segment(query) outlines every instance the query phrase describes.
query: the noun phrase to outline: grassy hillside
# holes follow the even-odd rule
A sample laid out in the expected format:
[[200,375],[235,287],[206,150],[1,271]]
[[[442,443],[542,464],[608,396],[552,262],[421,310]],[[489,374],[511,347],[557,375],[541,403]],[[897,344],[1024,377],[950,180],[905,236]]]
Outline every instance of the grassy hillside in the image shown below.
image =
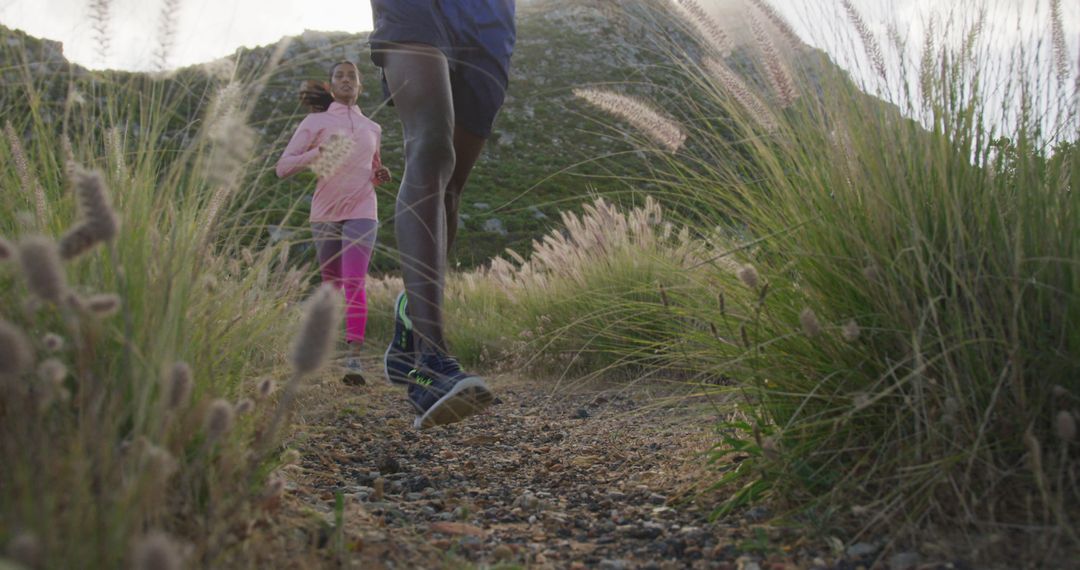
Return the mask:
[[[578,212],[599,193],[626,204],[641,204],[643,194],[660,195],[659,183],[648,176],[653,158],[637,150],[631,137],[610,123],[601,123],[571,91],[582,86],[611,86],[625,92],[671,99],[684,89],[661,46],[664,40],[682,33],[679,23],[635,14],[629,5],[617,9],[597,1],[534,0],[518,4],[518,36],[507,99],[489,142],[475,168],[462,202],[459,241],[451,255],[450,265],[468,268],[483,264],[509,247],[528,257],[532,241],[558,225],[560,210]],[[203,120],[202,112],[229,84],[241,84],[239,98],[255,97],[246,121],[254,128],[254,147],[244,184],[243,201],[230,204],[234,223],[249,229],[249,240],[264,245],[285,236],[301,241],[294,253],[314,259],[306,241],[309,201],[315,182],[310,172],[281,182],[272,167],[306,110],[297,103],[298,86],[306,79],[325,79],[330,65],[345,58],[357,62],[365,79],[359,103],[363,111],[384,126],[383,160],[398,177],[403,171],[401,129],[394,109],[383,105],[378,71],[370,62],[366,35],[309,31],[273,44],[242,50],[232,57],[155,76],[116,72],[90,72],[65,61],[59,44],[3,29],[8,44],[2,80],[18,89],[5,89],[3,110],[18,115],[30,109],[43,115],[43,123],[59,126],[71,112],[104,115],[100,87],[141,77],[147,90],[160,93],[170,111],[161,140],[174,146],[165,157],[189,151]],[[396,183],[379,189],[381,227],[375,271],[395,269],[393,215]],[[733,67],[760,83],[746,55],[737,51],[730,56]],[[144,138],[137,119],[123,124],[125,140]],[[22,93],[25,85],[37,85],[37,94]]]

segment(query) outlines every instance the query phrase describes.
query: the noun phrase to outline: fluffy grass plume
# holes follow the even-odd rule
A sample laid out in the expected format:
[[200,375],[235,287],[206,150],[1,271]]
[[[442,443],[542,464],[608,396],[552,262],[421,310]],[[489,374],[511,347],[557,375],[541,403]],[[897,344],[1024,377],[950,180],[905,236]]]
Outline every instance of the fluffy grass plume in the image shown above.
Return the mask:
[[87,251],[99,243],[110,241],[117,235],[119,224],[117,216],[111,206],[103,178],[100,173],[88,171],[77,168],[74,171],[75,180],[74,185],[82,219],[60,239],[60,255],[65,259],[71,259]]
[[15,377],[29,369],[34,364],[34,355],[32,346],[21,329],[6,321],[0,320],[0,375]]
[[298,334],[295,336],[290,354],[290,361],[297,376],[307,376],[322,367],[331,353],[341,319],[341,294],[330,284],[324,284],[305,302],[302,320]]
[[67,291],[66,277],[61,262],[59,248],[55,241],[43,236],[28,236],[19,242],[19,259],[23,275],[31,292],[40,299],[57,305],[61,304]]
[[574,95],[603,111],[611,115],[624,120],[666,151],[673,152],[678,151],[686,139],[683,128],[673,119],[660,113],[650,104],[640,99],[607,90],[592,88],[580,88],[574,90]]

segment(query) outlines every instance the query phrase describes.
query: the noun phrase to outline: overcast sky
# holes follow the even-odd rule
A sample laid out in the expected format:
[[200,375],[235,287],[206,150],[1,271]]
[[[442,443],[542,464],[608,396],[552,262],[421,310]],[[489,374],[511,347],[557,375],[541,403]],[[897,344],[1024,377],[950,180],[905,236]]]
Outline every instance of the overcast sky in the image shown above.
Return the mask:
[[[358,32],[372,29],[369,0],[171,0],[180,7],[175,22],[175,44],[167,57],[170,68],[209,61],[232,53],[238,47],[264,45],[307,30]],[[64,54],[72,61],[91,68],[107,67],[134,70],[152,70],[155,65],[154,53],[159,47],[161,12],[167,0],[110,0],[109,34],[112,39],[104,62],[99,55],[97,36],[89,17],[92,0],[0,0],[0,23],[26,31],[32,35],[64,42]],[[913,39],[912,48],[918,50],[924,26],[933,10],[952,9],[959,14],[972,14],[972,10],[956,10],[965,0],[852,0],[883,43],[891,21],[901,33]],[[1004,54],[1017,40],[1036,42],[1045,28],[1050,0],[988,0],[990,27]],[[829,46],[832,25],[848,25],[839,0],[772,0],[773,4],[807,40],[832,52],[850,50],[851,46]],[[1080,0],[1062,0],[1064,28],[1070,44],[1070,62],[1076,68],[1080,33]],[[706,9],[715,9],[726,23],[739,20],[723,16],[743,12],[741,0],[698,0]],[[1015,25],[1017,13],[1023,13],[1022,26]]]
[[[284,36],[299,34],[303,29],[357,32],[372,29],[371,9],[368,0],[178,0],[174,47],[169,57],[170,68],[209,61],[230,54],[239,46],[252,47],[272,43]],[[90,19],[91,0],[0,0],[0,22],[33,35],[63,42],[65,55],[69,60],[90,68],[115,68],[131,70],[151,70],[155,68],[154,54],[159,46],[161,13],[166,0],[111,0],[109,21],[110,41],[107,60],[103,62],[99,59],[97,36]]]

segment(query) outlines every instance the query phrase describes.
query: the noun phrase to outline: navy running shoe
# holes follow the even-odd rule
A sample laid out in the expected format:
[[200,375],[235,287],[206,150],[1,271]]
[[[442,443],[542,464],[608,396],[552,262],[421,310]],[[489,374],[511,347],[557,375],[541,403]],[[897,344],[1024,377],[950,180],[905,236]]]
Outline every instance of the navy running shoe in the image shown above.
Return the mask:
[[384,355],[385,376],[391,384],[410,385],[409,372],[414,368],[416,357],[412,322],[407,315],[407,302],[406,291],[401,291],[394,302],[395,320],[393,338]]
[[458,422],[481,411],[491,405],[494,397],[482,379],[464,372],[454,358],[442,354],[435,353],[422,355],[419,359],[416,367],[408,372],[410,383],[408,394],[410,401],[419,414],[414,423],[414,428],[421,429]]

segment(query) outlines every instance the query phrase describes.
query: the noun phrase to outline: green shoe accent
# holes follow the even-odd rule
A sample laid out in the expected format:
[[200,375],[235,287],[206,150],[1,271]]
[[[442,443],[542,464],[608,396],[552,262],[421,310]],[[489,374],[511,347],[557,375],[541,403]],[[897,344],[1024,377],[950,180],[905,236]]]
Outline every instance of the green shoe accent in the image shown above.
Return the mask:
[[396,311],[399,318],[407,331],[411,332],[413,329],[413,324],[407,313],[407,295],[402,294],[399,297]]

